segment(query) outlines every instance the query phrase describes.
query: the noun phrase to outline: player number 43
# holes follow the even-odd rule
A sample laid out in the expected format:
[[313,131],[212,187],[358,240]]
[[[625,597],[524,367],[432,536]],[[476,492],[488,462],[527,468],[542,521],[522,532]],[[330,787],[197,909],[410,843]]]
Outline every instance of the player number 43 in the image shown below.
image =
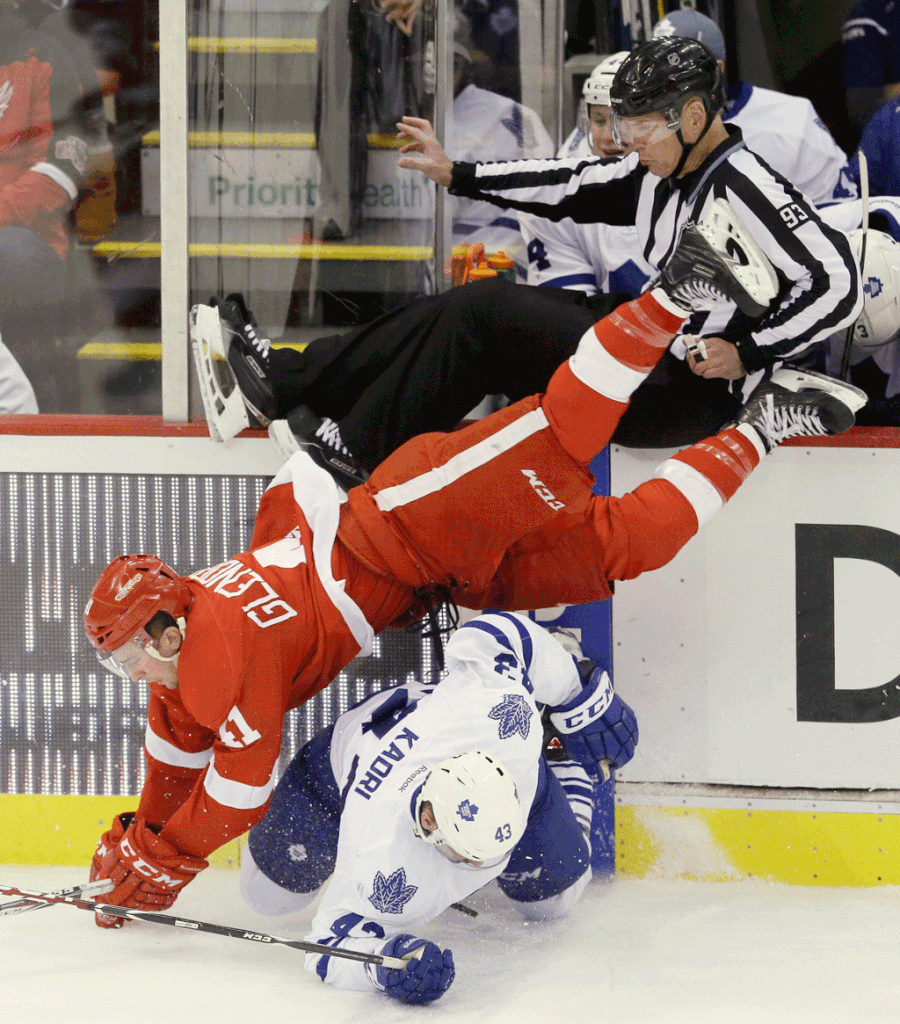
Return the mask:
[[509,822],[498,827],[495,834],[495,839],[499,842],[510,839],[511,837],[511,827]]

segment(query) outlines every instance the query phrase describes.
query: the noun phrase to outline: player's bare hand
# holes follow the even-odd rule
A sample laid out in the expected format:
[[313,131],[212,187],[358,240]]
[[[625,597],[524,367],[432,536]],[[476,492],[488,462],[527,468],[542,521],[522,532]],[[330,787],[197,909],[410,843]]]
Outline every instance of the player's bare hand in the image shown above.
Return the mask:
[[412,27],[418,12],[422,6],[424,0],[379,0],[379,6],[385,13],[385,20],[396,24],[403,33],[410,37],[412,31]]
[[449,186],[452,178],[452,163],[437,138],[429,121],[419,118],[404,116],[397,125],[399,138],[407,141],[398,152],[419,154],[419,158],[407,157],[398,160],[398,167],[420,171],[432,180],[441,185]]
[[688,351],[686,358],[690,369],[696,374],[705,378],[722,378],[734,381],[747,375],[735,345],[721,338],[715,337],[704,337],[702,340],[706,350],[706,359],[698,360]]

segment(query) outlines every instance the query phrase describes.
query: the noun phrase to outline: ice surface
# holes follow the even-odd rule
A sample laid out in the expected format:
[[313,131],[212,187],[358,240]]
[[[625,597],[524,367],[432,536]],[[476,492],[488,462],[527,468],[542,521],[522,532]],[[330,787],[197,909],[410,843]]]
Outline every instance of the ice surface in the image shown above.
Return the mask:
[[[900,1017],[900,888],[858,889],[799,888],[754,881],[710,883],[618,879],[610,884],[594,882],[568,920],[540,925],[525,923],[495,887],[489,887],[468,901],[480,912],[475,920],[450,909],[430,925],[426,936],[453,949],[458,972],[452,988],[436,1005],[408,1008],[377,994],[334,991],[303,970],[303,955],[293,950],[142,923],[116,931],[99,930],[88,913],[60,906],[0,919],[0,1020],[5,1024],[391,1024],[425,1020],[441,1024],[773,1024],[896,1024]],[[263,918],[244,907],[237,891],[237,873],[210,868],[187,889],[176,906],[180,915],[295,938],[304,938],[313,911],[281,918]],[[82,877],[76,869],[0,866],[0,882],[45,890],[76,883]]]

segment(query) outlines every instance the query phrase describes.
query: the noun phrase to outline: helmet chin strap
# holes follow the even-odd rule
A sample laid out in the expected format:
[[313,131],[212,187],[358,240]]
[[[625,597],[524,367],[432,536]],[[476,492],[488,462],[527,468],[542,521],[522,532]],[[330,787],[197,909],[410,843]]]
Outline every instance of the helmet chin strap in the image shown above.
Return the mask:
[[688,159],[691,153],[707,133],[712,125],[714,118],[706,108],[704,103],[704,108],[706,120],[703,130],[697,139],[693,144],[687,144],[684,139],[680,123],[675,133],[682,150],[681,156],[676,167],[669,176],[670,179],[675,179],[681,174]]

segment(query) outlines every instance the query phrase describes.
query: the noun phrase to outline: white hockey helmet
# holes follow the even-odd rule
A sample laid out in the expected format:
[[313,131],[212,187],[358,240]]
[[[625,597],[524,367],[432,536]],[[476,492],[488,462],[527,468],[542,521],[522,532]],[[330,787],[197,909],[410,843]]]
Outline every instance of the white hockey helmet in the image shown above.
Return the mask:
[[[439,762],[429,773],[418,794],[415,805],[415,834],[432,845],[446,845],[467,860],[491,867],[507,857],[523,834],[526,822],[513,778],[501,762],[477,749]],[[421,823],[422,804],[430,803],[437,829],[427,834]]]
[[[891,341],[900,330],[900,244],[888,234],[878,230],[870,229],[867,234],[862,278],[864,295],[863,310],[854,327],[854,344],[861,349],[877,348]],[[848,234],[858,260],[860,256],[863,231],[859,229]]]
[[623,62],[629,55],[629,51],[621,51],[605,57],[593,70],[584,83],[582,92],[584,100],[588,105],[595,105],[610,106],[610,87],[616,72]]

